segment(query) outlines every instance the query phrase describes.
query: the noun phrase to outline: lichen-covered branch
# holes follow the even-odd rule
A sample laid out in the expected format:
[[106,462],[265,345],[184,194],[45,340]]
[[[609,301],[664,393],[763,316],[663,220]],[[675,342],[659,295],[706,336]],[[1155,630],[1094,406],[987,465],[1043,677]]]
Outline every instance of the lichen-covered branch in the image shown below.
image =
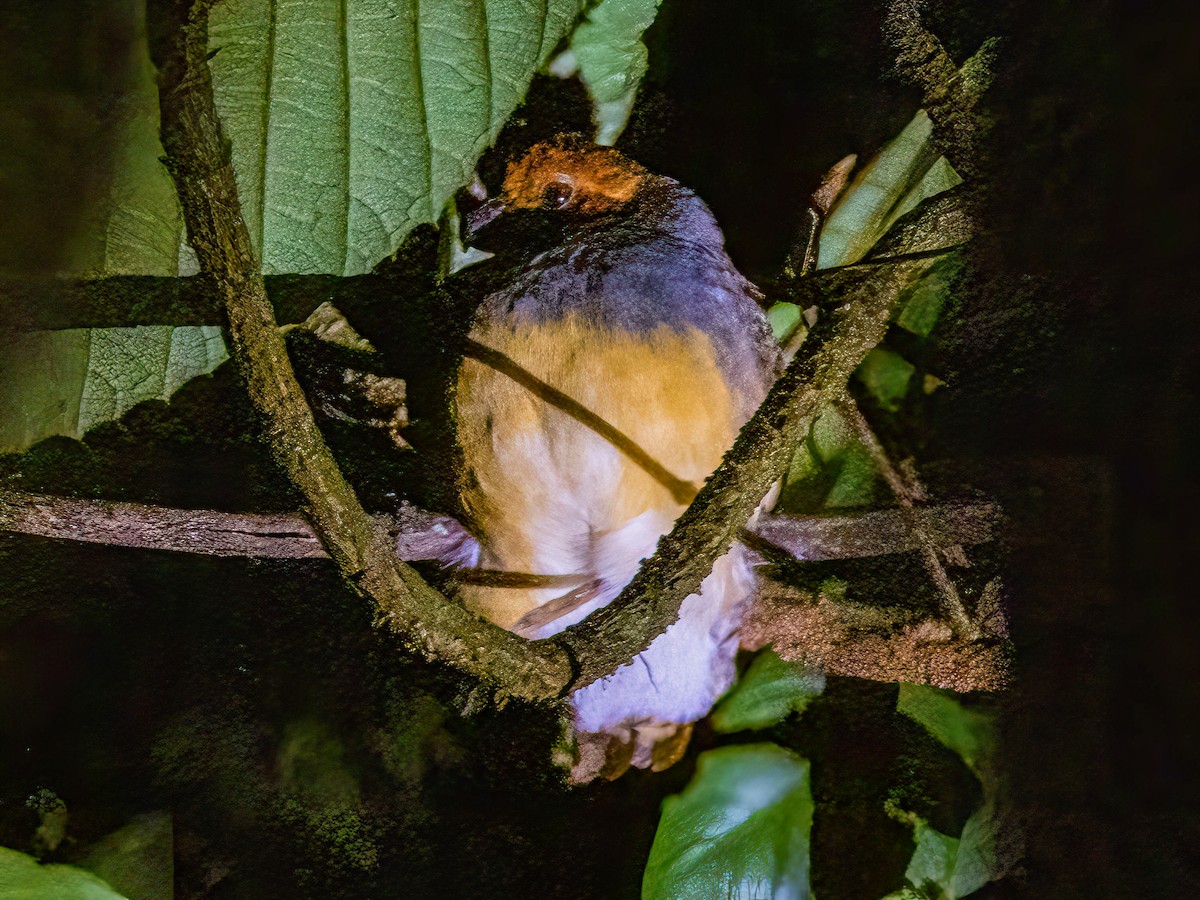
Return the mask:
[[716,472],[624,591],[609,605],[552,640],[567,647],[580,664],[577,687],[605,676],[640,652],[677,617],[682,600],[696,591],[718,557],[727,552],[764,496],[788,468],[795,448],[822,408],[843,395],[848,378],[869,350],[883,339],[898,293],[928,262],[912,261],[867,271],[851,303],[820,320],[753,418],[748,422]]
[[993,63],[1001,43],[996,39],[988,40],[961,68],[957,68],[936,36],[923,26],[919,0],[892,0],[885,15],[884,34],[897,53],[896,68],[901,77],[922,89],[924,96],[922,104],[934,126],[934,136],[939,150],[964,177],[977,174],[983,122],[974,108],[991,82]]
[[955,635],[946,622],[885,610],[859,607],[824,596],[812,596],[785,585],[769,583],[764,586],[742,625],[742,646],[753,649],[769,644],[782,658],[825,669],[826,673],[889,682],[927,684],[960,692],[1003,689],[1007,681],[1009,652],[1004,618],[986,588],[983,606],[995,606],[997,615],[982,618],[985,624],[994,628],[973,639]]
[[169,169],[175,181],[189,235],[203,272],[215,279],[228,325],[232,353],[262,420],[270,449],[304,498],[305,511],[323,545],[348,581],[376,603],[380,620],[416,651],[450,664],[507,694],[533,700],[559,695],[572,670],[566,654],[551,644],[531,645],[448,602],[395,557],[391,538],[362,508],[324,442],[291,367],[240,210],[228,148],[215,111],[207,59],[207,0],[152,0],[149,10],[152,55],[159,70],[162,139]]
[[[297,514],[233,513],[95,500],[0,490],[0,530],[56,539],[123,547],[221,556],[286,559],[329,558],[307,519]],[[910,552],[920,545],[899,509],[824,516],[763,515],[756,521],[753,533],[743,537],[802,561],[845,559]],[[400,560],[435,560],[451,566],[468,555],[472,537],[454,518],[405,505],[394,516],[378,517],[395,537],[396,555]],[[932,506],[914,510],[924,530],[938,547],[991,541],[1001,517],[997,507],[987,502]]]

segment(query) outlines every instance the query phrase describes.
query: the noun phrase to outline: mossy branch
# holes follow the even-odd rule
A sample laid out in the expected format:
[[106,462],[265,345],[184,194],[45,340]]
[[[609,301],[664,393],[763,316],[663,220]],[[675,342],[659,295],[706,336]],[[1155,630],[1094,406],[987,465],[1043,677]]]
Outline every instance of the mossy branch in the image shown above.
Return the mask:
[[550,644],[531,645],[450,603],[407,566],[396,560],[390,536],[366,513],[332,457],[292,370],[240,209],[229,150],[216,113],[207,58],[207,17],[210,0],[152,0],[149,12],[152,56],[158,68],[162,138],[168,168],[175,181],[190,239],[204,273],[212,278],[220,293],[234,359],[262,421],[270,450],[304,498],[304,509],[324,547],[347,580],[376,604],[379,621],[417,652],[452,665],[505,694],[532,700],[556,696],[570,679],[571,665],[562,650]]
[[[822,317],[709,481],[624,591],[612,603],[553,639],[568,649],[579,663],[580,673],[575,688],[607,675],[641,651],[677,617],[680,603],[698,588],[716,560],[730,548],[765,495],[789,467],[794,449],[824,407],[844,396],[849,377],[868,352],[882,340],[901,290],[932,262],[922,256],[859,269],[842,285],[849,300]],[[911,242],[929,238],[929,223],[920,207],[901,220]],[[940,236],[950,244],[969,238],[970,221],[962,218],[957,232]],[[896,253],[904,253],[908,247],[898,244]],[[648,632],[647,623],[659,623]],[[941,215],[932,219],[942,225]]]

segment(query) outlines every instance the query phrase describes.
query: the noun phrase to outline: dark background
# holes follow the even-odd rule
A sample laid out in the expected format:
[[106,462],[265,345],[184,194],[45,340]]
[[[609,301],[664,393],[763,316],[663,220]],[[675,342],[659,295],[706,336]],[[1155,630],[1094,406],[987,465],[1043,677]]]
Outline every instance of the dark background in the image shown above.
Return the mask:
[[[1004,715],[1009,794],[1026,818],[1027,870],[978,896],[1189,896],[1200,834],[1193,724],[1200,701],[1194,636],[1195,454],[1200,376],[1194,253],[1196,102],[1200,57],[1185,21],[1114,3],[930,3],[928,22],[960,63],[989,35],[1005,36],[996,83],[982,105],[993,126],[984,148],[985,219],[951,324],[940,335],[940,364],[953,376],[931,409],[921,458],[995,494],[1015,518],[1004,572],[1019,657]],[[130,813],[169,801],[181,809],[177,834],[207,845],[195,854],[253,858],[261,873],[216,890],[253,895],[307,852],[261,823],[224,820],[231,803],[212,799],[248,791],[240,815],[253,809],[279,723],[316,708],[337,719],[340,734],[367,733],[389,703],[453,705],[457,685],[390,656],[352,600],[297,605],[296,595],[341,596],[328,574],[64,547],[4,538],[5,606],[0,609],[4,844],[18,847],[34,824],[21,802],[43,783],[69,799],[80,833],[102,834]],[[892,53],[880,39],[881,6],[870,2],[797,4],[667,0],[647,37],[652,65],[621,148],[698,190],[723,223],[732,257],[751,279],[771,275],[782,259],[800,203],[829,165],[850,151],[866,157],[910,118],[920,94],[891,76]],[[535,715],[509,712],[459,722],[452,712],[417,755],[430,760],[425,778],[381,805],[374,825],[390,849],[384,870],[402,871],[413,895],[629,896],[636,892],[661,797],[683,788],[708,734],[675,770],[566,795],[547,783],[530,749],[549,726]],[[62,1],[5,7],[0,104],[4,125],[0,261],[9,269],[52,270],[109,167],[104,107],[122,86],[123,6]],[[87,451],[50,441],[21,465],[46,482],[75,478],[79,489],[117,492],[144,478],[163,498],[200,489],[231,502],[248,496],[265,506],[285,496],[245,438],[171,437],[166,461],[141,459],[144,434],[224,413],[230,433],[245,410],[218,387],[196,387],[167,413],[160,404],[96,437]],[[779,735],[810,754],[834,801],[877,809],[874,781],[887,784],[889,762],[916,737],[885,717],[895,689],[834,680],[803,735]],[[897,884],[908,850],[891,822],[844,811],[814,831],[815,888],[822,897],[878,897]],[[232,788],[147,756],[165,722],[184,731],[178,711],[197,708],[195,744],[224,742]],[[564,87],[539,81],[521,129],[510,129],[482,170],[501,166],[504,148],[587,121]],[[344,890],[354,876],[333,869],[313,875],[305,890]],[[869,787],[837,781],[839,759]],[[181,860],[181,885],[200,883]],[[951,772],[949,788],[970,794]],[[204,586],[227,584],[218,599]]]

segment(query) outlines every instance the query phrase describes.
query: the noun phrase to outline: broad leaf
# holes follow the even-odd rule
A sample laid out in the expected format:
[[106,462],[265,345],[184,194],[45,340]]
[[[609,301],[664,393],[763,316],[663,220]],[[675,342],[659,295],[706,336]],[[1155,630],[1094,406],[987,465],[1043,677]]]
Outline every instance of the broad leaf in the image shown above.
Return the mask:
[[798,448],[787,476],[781,502],[781,508],[812,513],[824,509],[853,508],[872,505],[876,498],[880,479],[870,456],[840,412],[835,407],[827,407],[815,421],[808,439]]
[[542,66],[581,12],[581,0],[357,0],[228,0],[212,9],[209,32],[216,103],[232,147],[242,211],[266,273],[362,274],[393,252],[414,225],[436,221],[450,196],[470,179],[477,157],[492,141],[523,97],[534,72]]
[[[119,100],[113,114],[120,122],[120,135],[107,212],[102,230],[102,254],[96,267],[101,275],[150,275],[173,276],[186,273],[191,251],[184,251],[184,273],[180,269],[181,246],[184,242],[182,218],[173,181],[161,160],[164,153],[159,136],[159,110],[156,71],[150,59],[145,37],[145,22],[141,20],[134,51],[136,78],[133,89]],[[144,20],[145,4],[134,4],[140,18]]]
[[855,373],[878,402],[880,407],[890,412],[895,412],[899,410],[908,391],[915,367],[897,353],[882,347],[877,347],[868,353]]
[[716,730],[725,733],[748,729],[761,729],[781,721],[793,712],[802,713],[812,700],[823,692],[825,685],[824,673],[820,670],[783,660],[772,650],[768,649],[758,654],[731,690],[725,695],[712,713],[711,722]]
[[0,848],[0,896],[9,900],[48,900],[122,900],[122,895],[114,891],[108,884],[92,873],[67,865],[42,865],[32,857],[9,848]]
[[19,452],[48,436],[59,434],[78,438],[97,423],[117,418],[138,403],[150,399],[166,400],[188,380],[214,370],[227,356],[218,326],[147,326],[134,328],[80,329],[24,333],[11,336],[0,351],[0,452]]
[[778,900],[798,900],[809,896],[809,840],[813,812],[808,761],[773,744],[731,746],[706,752],[699,758],[696,776],[682,794],[667,799],[645,871],[642,893],[644,900],[706,900],[713,897],[774,898]]
[[995,724],[992,715],[966,708],[953,692],[921,685],[900,684],[897,709],[920,724],[943,745],[955,752],[982,782],[989,775],[996,744]]
[[597,143],[610,145],[614,143],[626,125],[641,80],[647,69],[647,49],[640,38],[654,20],[661,0],[601,0],[589,9],[586,17],[572,35],[568,53],[556,60],[552,71],[563,76],[578,72],[592,99]]

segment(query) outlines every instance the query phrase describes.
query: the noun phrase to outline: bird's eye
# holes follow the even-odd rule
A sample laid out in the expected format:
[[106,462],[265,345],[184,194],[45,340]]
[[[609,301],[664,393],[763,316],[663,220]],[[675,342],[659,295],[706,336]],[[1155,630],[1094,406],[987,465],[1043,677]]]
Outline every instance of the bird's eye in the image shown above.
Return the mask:
[[543,193],[543,206],[554,209],[561,209],[569,203],[574,193],[574,188],[571,183],[561,180],[556,180],[547,185]]

